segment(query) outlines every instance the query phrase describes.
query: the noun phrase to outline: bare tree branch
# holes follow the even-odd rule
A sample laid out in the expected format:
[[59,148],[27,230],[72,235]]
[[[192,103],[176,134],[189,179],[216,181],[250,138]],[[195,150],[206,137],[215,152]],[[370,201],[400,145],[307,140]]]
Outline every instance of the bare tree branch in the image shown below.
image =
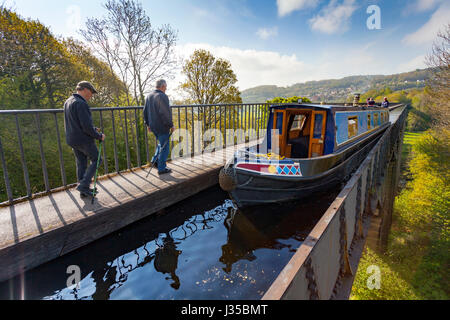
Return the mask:
[[104,5],[108,15],[100,19],[90,18],[86,24],[86,29],[80,31],[82,35],[100,57],[106,60],[109,66],[119,74],[122,81],[126,83],[128,95],[132,95],[131,99],[127,97],[129,103],[144,104],[146,95],[151,88],[151,83],[162,77],[171,77],[174,70],[179,65],[174,53],[174,48],[178,37],[177,32],[168,25],[164,25],[158,28],[154,28],[151,23],[150,18],[146,13],[141,4],[135,0],[108,0]]

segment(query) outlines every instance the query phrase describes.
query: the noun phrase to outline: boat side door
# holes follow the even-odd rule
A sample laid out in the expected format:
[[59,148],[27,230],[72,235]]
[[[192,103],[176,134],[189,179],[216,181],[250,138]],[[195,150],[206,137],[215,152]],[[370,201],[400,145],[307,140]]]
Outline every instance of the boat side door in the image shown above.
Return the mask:
[[312,111],[312,119],[310,132],[310,136],[309,157],[311,158],[316,157],[323,156],[326,125],[326,111]]

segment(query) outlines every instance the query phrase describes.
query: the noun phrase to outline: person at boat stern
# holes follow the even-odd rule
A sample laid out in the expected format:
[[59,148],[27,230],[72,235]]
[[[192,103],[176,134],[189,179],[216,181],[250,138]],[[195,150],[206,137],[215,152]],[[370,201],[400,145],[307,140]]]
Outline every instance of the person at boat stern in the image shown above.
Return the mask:
[[[82,81],[77,84],[76,91],[72,96],[68,98],[64,104],[64,123],[66,139],[67,144],[72,148],[76,159],[77,177],[79,184],[76,188],[82,197],[92,195],[93,191],[90,186],[91,181],[95,174],[99,152],[94,140],[104,141],[105,135],[99,131],[101,130],[93,126],[92,116],[88,102],[97,92],[92,84],[87,81]],[[91,162],[88,168],[88,158]]]
[[158,141],[158,145],[152,158],[151,163],[157,163],[158,173],[159,174],[171,173],[171,169],[166,167],[166,162],[169,152],[170,143],[169,142],[170,134],[174,131],[174,127],[172,119],[172,114],[168,96],[165,93],[167,89],[167,84],[165,80],[161,79],[156,82],[156,87],[154,91],[147,96],[143,112],[144,122],[150,131],[154,133]]
[[382,103],[382,107],[387,108],[389,107],[389,102],[387,98],[388,97],[384,97],[384,101]]

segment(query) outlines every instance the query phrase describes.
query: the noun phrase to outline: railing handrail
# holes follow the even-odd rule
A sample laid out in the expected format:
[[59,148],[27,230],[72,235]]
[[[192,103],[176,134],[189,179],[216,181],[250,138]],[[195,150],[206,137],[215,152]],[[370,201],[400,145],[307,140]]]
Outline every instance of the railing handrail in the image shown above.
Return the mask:
[[[234,104],[230,103],[225,104],[207,104],[203,105],[199,104],[183,105],[171,105],[170,108],[181,108],[192,107],[190,108],[199,107],[211,107],[218,106],[216,107],[249,106],[257,106],[272,105],[269,103],[236,103]],[[20,109],[12,110],[4,109],[0,109],[0,114],[24,114],[31,113],[29,114],[36,113],[60,113],[64,111],[63,107],[58,109],[26,109],[22,110]],[[145,106],[119,106],[115,107],[90,107],[91,111],[100,111],[123,110],[128,110],[143,109]]]
[[[170,108],[203,107],[211,107],[218,106],[216,107],[247,106],[252,106],[259,105],[257,106],[272,105],[277,104],[275,105],[292,104],[290,103],[258,103],[229,103],[207,104],[193,104],[171,105]],[[60,113],[64,111],[63,107],[56,109],[24,109],[26,110],[18,109],[13,110],[5,109],[0,109],[0,114],[12,114],[43,113]],[[118,106],[114,107],[91,107],[91,111],[99,111],[122,110],[128,110],[143,109],[145,106]],[[398,103],[391,103],[394,105],[388,108],[392,110],[401,106],[404,104]],[[334,105],[331,103],[325,103],[328,105]],[[334,104],[344,104],[339,102]],[[313,102],[310,104],[318,104]]]

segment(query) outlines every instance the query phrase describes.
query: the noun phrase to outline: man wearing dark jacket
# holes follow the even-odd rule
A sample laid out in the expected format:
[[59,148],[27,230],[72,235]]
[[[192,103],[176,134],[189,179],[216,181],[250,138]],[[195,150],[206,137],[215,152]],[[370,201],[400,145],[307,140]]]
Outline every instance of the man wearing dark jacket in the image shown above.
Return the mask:
[[166,167],[166,162],[169,152],[169,140],[170,134],[175,129],[172,120],[172,114],[168,98],[165,92],[167,88],[166,81],[161,79],[156,82],[156,88],[152,93],[147,96],[143,113],[144,117],[144,121],[150,131],[154,133],[158,141],[158,145],[152,158],[151,163],[157,163],[158,173],[162,174],[171,172],[171,169]]
[[[77,189],[82,197],[92,195],[93,191],[90,187],[91,180],[95,174],[98,156],[98,151],[94,140],[99,140],[104,141],[105,135],[101,133],[99,129],[93,126],[91,111],[87,103],[91,98],[93,94],[97,93],[92,84],[86,81],[81,81],[76,88],[77,92],[67,99],[64,105],[64,122],[67,144],[72,147],[76,158],[77,176],[79,184]],[[88,158],[91,162],[90,166],[87,169],[87,162]]]

